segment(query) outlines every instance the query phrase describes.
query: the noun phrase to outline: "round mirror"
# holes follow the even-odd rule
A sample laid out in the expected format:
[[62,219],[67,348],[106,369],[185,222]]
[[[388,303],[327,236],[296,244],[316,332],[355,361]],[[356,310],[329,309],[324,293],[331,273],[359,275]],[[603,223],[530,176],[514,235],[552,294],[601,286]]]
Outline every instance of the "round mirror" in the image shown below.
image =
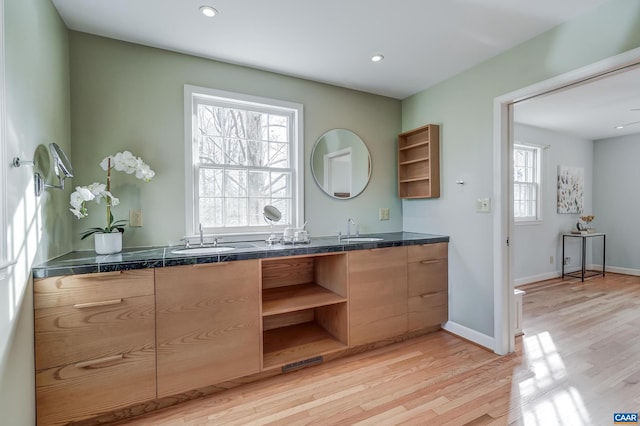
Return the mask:
[[[73,170],[70,162],[68,158],[60,146],[55,143],[50,143],[49,148],[53,158],[54,166],[54,171],[57,177],[68,178],[73,178]],[[63,176],[60,176],[60,171],[62,172]]]
[[316,142],[311,157],[311,165],[312,173],[316,182],[325,193],[334,198],[343,199],[350,199],[360,194],[366,187],[369,181],[371,173],[371,160],[369,152],[365,144],[360,137],[351,131],[344,129],[335,129],[325,132]]

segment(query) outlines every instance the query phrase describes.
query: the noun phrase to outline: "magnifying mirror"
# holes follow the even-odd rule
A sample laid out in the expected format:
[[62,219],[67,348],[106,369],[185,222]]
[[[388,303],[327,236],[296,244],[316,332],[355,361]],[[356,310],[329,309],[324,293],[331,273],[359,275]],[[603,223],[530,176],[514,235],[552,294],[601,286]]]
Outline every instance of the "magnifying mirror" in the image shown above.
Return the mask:
[[[70,162],[68,158],[65,153],[60,146],[55,143],[50,143],[49,147],[54,163],[54,171],[56,175],[60,180],[62,187],[64,187],[63,182],[65,178],[73,178],[73,170]],[[63,176],[60,175],[60,171],[62,171]]]
[[54,164],[54,172],[58,179],[59,183],[58,185],[47,184],[43,176],[38,171],[34,175],[34,183],[36,196],[39,196],[45,188],[49,188],[64,189],[64,183],[65,179],[73,177],[73,170],[70,161],[60,146],[55,143],[50,143],[49,148]]
[[[42,174],[39,172],[34,172],[34,190],[36,196],[40,196],[45,188],[49,188],[64,189],[64,179],[73,177],[73,170],[70,161],[60,146],[53,142],[49,144],[49,149],[54,165],[54,172],[59,181],[58,185],[47,184]],[[15,157],[12,163],[14,167],[21,167],[21,165],[28,165],[36,167],[36,160],[22,160],[18,157]],[[36,155],[41,146],[43,145],[40,145],[36,151]]]
[[282,215],[279,209],[272,205],[266,205],[263,209],[263,216],[265,220],[270,226],[270,235],[267,240],[266,239],[267,244],[274,244],[278,241],[273,231],[273,227],[274,223],[276,223],[281,220]]

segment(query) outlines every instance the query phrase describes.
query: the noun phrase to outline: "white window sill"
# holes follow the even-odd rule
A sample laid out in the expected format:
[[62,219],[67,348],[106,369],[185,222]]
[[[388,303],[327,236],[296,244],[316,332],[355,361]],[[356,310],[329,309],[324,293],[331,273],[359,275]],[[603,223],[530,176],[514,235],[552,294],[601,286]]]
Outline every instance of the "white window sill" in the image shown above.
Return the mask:
[[540,225],[544,222],[540,219],[536,220],[515,220],[515,225],[518,226]]

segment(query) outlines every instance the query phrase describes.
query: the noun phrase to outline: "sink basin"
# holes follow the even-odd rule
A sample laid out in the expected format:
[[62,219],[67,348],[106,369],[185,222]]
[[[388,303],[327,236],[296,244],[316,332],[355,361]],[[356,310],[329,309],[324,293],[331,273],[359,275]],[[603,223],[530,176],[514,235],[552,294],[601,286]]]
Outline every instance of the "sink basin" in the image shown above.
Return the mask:
[[382,241],[383,239],[384,238],[372,237],[355,237],[351,238],[343,239],[343,241],[348,243],[367,242],[373,242]]
[[231,251],[236,249],[234,247],[216,246],[214,247],[196,247],[177,249],[170,252],[174,254],[185,255],[199,255],[216,254]]

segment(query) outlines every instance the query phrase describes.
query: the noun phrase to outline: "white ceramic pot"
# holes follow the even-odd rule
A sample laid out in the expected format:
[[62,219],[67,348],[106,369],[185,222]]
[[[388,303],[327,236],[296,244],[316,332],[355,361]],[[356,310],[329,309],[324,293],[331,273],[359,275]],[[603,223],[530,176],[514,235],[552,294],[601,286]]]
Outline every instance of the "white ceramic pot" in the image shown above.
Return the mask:
[[120,252],[122,249],[122,233],[118,232],[114,232],[110,233],[95,233],[94,236],[95,250],[97,254],[111,254]]

